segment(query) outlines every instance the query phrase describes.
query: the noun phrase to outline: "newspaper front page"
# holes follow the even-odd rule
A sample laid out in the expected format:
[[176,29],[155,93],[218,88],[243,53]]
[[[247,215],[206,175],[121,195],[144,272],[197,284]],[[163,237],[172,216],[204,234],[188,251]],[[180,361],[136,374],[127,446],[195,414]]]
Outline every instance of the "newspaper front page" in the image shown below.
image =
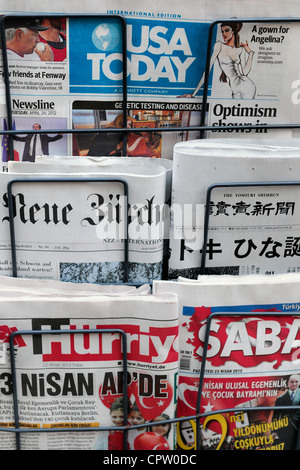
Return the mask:
[[[65,290],[64,283],[49,286],[47,292],[48,281],[40,281],[36,294],[31,292],[36,281],[20,280],[10,283],[11,293],[1,287],[1,383],[1,449],[6,450],[16,449],[16,435],[4,430],[14,428],[16,420],[13,410],[13,381],[16,387],[19,426],[36,432],[21,433],[20,442],[22,450],[147,450],[151,449],[170,450],[174,448],[174,427],[168,420],[174,418],[176,399],[175,387],[178,370],[178,304],[176,295],[149,295],[144,293],[122,292],[123,286],[114,289],[109,293],[86,295],[84,286],[82,297],[74,286],[75,295],[71,297]],[[123,384],[126,376],[127,408],[124,404]],[[15,332],[12,352],[8,340],[10,332]],[[14,358],[15,374],[12,378],[11,352]],[[124,425],[129,429],[124,443]],[[126,362],[127,368],[125,376],[124,369]],[[158,421],[168,421],[159,425]],[[128,351],[125,356],[125,343]],[[55,432],[59,428],[64,432]]]
[[[202,450],[289,450],[298,448],[297,432],[299,420],[300,391],[299,362],[299,274],[269,276],[208,276],[199,280],[155,281],[153,288],[154,293],[177,293],[179,302],[179,345],[180,365],[177,416],[193,416],[196,412],[200,376],[203,380],[200,401],[200,412],[203,416],[200,423],[200,441]],[[196,423],[190,419],[178,424],[177,442],[178,448],[186,451],[196,449]],[[209,341],[205,349],[205,338]]]
[[[205,123],[213,128],[207,132],[207,137],[253,137],[259,139],[268,134],[272,139],[279,131],[266,130],[265,125],[293,124],[297,121],[299,97],[298,65],[294,59],[299,41],[300,28],[296,17],[300,15],[299,4],[293,0],[284,5],[276,1],[258,2],[237,2],[230,0],[221,2],[189,1],[184,5],[168,1],[161,5],[154,2],[102,2],[100,9],[92,4],[88,13],[79,2],[51,2],[51,6],[41,3],[35,18],[36,6],[32,1],[24,13],[22,1],[10,2],[10,9],[0,3],[0,9],[7,16],[2,24],[6,34],[4,53],[7,57],[9,75],[3,78],[1,108],[2,129],[19,130],[10,143],[6,134],[2,136],[2,169],[6,171],[8,158],[33,161],[37,155],[45,155],[116,156],[121,155],[171,158],[174,144],[199,137],[199,131],[191,128],[200,125],[206,63],[206,56],[210,57],[210,71],[207,81],[207,98],[205,106]],[[5,86],[9,87],[10,95],[11,118],[7,114]],[[126,133],[126,151],[120,131],[124,127],[132,131]],[[280,130],[280,135],[293,136],[293,129]],[[41,137],[34,151],[33,135]],[[258,17],[274,18],[274,22],[254,19]],[[126,121],[124,122],[124,96],[127,102]],[[77,130],[76,134],[64,133],[62,129]],[[288,10],[290,19],[280,22],[280,16],[285,17]],[[22,13],[33,15],[33,18],[22,18]],[[32,42],[25,47],[25,41],[29,36]],[[234,22],[238,17],[246,20]],[[246,128],[250,123],[255,129]]]
[[[153,278],[162,278],[164,251],[164,219],[166,188],[166,170],[162,166],[132,164],[128,163],[122,167],[121,163],[117,166],[106,165],[102,170],[95,167],[91,172],[65,173],[1,173],[2,202],[1,217],[2,233],[1,248],[1,274],[40,279],[58,279],[62,281],[93,283],[151,282]],[[11,200],[8,196],[8,185],[11,181]]]
[[200,140],[178,144],[174,147],[172,198],[171,205],[169,279],[175,279],[179,276],[195,278],[200,274],[269,274],[295,272],[299,272],[298,251],[299,227],[299,185],[297,178],[300,167],[298,147],[237,143],[236,139],[218,141]]

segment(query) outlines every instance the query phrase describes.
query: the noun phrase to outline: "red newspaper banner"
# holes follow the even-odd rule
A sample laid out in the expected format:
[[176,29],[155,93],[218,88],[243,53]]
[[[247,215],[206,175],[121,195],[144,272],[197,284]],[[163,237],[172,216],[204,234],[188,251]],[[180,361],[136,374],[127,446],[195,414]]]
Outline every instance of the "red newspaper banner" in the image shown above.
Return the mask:
[[[178,387],[177,416],[188,419],[177,424],[177,448],[185,450],[205,449],[258,450],[289,450],[299,447],[298,427],[300,419],[300,379],[299,366],[300,326],[299,303],[297,299],[300,278],[298,274],[267,276],[205,276],[196,280],[188,280],[181,278],[176,282],[155,281],[154,293],[177,293],[179,300],[180,321],[179,338],[180,369]],[[194,421],[196,414],[200,419]]]

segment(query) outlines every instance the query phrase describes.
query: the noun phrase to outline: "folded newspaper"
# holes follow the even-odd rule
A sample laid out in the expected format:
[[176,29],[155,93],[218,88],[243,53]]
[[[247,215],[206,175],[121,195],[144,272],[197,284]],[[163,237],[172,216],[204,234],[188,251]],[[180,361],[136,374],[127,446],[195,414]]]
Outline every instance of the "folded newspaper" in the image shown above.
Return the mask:
[[[1,450],[13,450],[16,446],[16,438],[13,432],[4,431],[13,428],[16,421],[23,430],[40,431],[21,433],[20,444],[22,450],[79,450],[131,450],[174,449],[174,430],[170,421],[175,415],[175,389],[178,370],[178,302],[175,294],[150,295],[135,287],[136,294],[127,286],[128,292],[121,286],[100,286],[98,294],[86,295],[92,286],[78,286],[52,281],[41,281],[17,279],[10,281],[1,278],[0,288],[1,320],[0,368],[3,381],[1,405]],[[17,417],[13,410],[12,370],[15,370],[15,391],[17,399]],[[124,436],[124,426],[129,429]],[[15,367],[11,370],[11,360]],[[10,334],[14,335],[9,343]],[[64,432],[55,432],[58,428]]]
[[[37,155],[123,155],[123,144],[120,130],[123,126],[130,130],[127,134],[126,155],[171,158],[174,144],[199,137],[199,130],[192,127],[200,125],[203,111],[205,122],[210,128],[206,137],[245,137],[252,136],[258,140],[268,134],[271,138],[295,135],[293,128],[270,130],[265,126],[296,125],[299,121],[299,66],[294,59],[298,52],[300,7],[297,0],[259,2],[247,0],[240,2],[229,0],[209,2],[205,0],[190,0],[186,3],[167,0],[160,2],[118,0],[102,1],[101,5],[89,4],[88,9],[79,0],[47,2],[43,0],[37,5],[32,1],[26,3],[26,11],[22,0],[0,1],[0,14],[6,15],[3,25],[6,39],[3,50],[8,62],[7,74],[3,77],[0,116],[2,130],[17,130],[13,142],[13,152],[9,152],[8,139],[4,132],[2,139],[2,167],[5,172],[8,158],[34,161]],[[11,116],[7,115],[5,92],[5,84],[10,90]],[[207,56],[210,71],[207,75],[207,101],[203,103]],[[39,147],[33,152],[33,133],[36,129],[40,138]],[[64,133],[64,129],[78,131],[73,134]],[[123,115],[125,104],[127,108],[126,124]],[[34,37],[29,45],[25,42],[30,35]],[[33,22],[28,21],[28,14],[33,15]]]
[[300,187],[296,177],[300,171],[299,147],[284,145],[273,145],[238,142],[232,139],[226,140],[209,140],[205,139],[178,144],[174,147],[171,212],[169,278],[174,280],[179,276],[195,278],[200,274],[268,274],[298,272],[300,268],[297,255],[299,251]]
[[[2,233],[1,247],[2,253],[0,274],[31,278],[58,279],[63,281],[92,283],[151,282],[153,278],[162,278],[164,250],[164,215],[165,211],[167,171],[163,166],[131,161],[121,162],[117,165],[109,162],[103,166],[69,166],[69,173],[63,173],[54,167],[53,172],[34,173],[23,161],[18,164],[21,172],[7,173],[0,173],[3,203],[1,215]],[[42,171],[42,167],[37,162],[36,167],[37,171]],[[11,188],[11,200],[8,196],[8,184]]]
[[[179,350],[180,364],[177,411],[179,417],[194,416],[199,402],[199,410],[202,415],[198,437],[203,450],[287,450],[299,448],[298,433],[300,410],[299,337],[299,297],[300,275],[291,273],[286,275],[262,276],[208,276],[199,280],[154,281],[153,294],[172,293],[178,294],[179,308]],[[177,444],[179,449],[196,450],[196,423],[190,419],[178,424]],[[201,391],[200,402],[198,393],[199,386]]]
[[163,167],[166,171],[166,197],[165,197],[167,204],[171,198],[172,175],[173,165],[172,160],[161,158],[158,160],[147,157],[88,157],[82,158],[78,156],[56,156],[37,156],[35,165],[34,166],[27,162],[19,162],[9,161],[7,167],[9,172],[25,172],[34,173],[38,172],[43,173],[64,173],[84,171],[98,171],[102,169],[109,168],[119,171],[120,163],[122,168],[125,165],[130,165],[129,168],[138,166],[140,168],[150,165],[157,167]]
[[2,297],[5,296],[17,294],[38,296],[36,295],[47,296],[52,295],[77,296],[110,295],[110,296],[139,295],[145,295],[150,294],[151,290],[149,284],[144,284],[140,286],[129,285],[121,284],[117,285],[113,284],[89,284],[84,283],[76,284],[69,282],[64,282],[52,280],[32,279],[21,278],[5,276],[0,276],[0,292]]

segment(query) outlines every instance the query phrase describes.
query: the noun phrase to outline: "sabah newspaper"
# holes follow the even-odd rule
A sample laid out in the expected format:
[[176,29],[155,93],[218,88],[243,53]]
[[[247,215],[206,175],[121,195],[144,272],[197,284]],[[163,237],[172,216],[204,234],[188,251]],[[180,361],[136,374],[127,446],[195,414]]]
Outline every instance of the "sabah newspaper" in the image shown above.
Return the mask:
[[178,390],[178,417],[188,417],[200,412],[201,417],[198,434],[195,421],[191,419],[178,423],[177,442],[179,450],[195,450],[198,443],[203,450],[289,450],[299,448],[298,434],[300,394],[299,385],[299,304],[298,300],[299,274],[263,276],[204,276],[198,280],[180,279],[176,281],[154,281],[153,293],[177,293],[179,303],[179,346],[180,366]]

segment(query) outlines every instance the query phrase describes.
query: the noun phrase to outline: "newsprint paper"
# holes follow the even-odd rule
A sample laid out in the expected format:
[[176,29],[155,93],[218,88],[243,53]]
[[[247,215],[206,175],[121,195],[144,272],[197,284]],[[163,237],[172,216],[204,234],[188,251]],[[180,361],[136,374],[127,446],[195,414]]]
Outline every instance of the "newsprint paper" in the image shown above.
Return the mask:
[[[82,166],[76,167],[78,172],[36,173],[32,174],[28,171],[12,173],[0,173],[1,191],[1,274],[40,279],[53,279],[71,282],[100,283],[118,283],[129,282],[142,283],[162,278],[164,251],[164,213],[165,209],[167,172],[164,166],[134,162],[122,165],[121,160],[116,166],[111,161],[102,167],[94,165],[90,169],[90,173]],[[11,181],[11,187],[11,201],[8,196],[8,185]]]
[[276,274],[300,271],[299,255],[300,186],[296,176],[300,174],[299,147],[277,146],[273,145],[237,142],[237,139],[215,140],[202,139],[178,144],[174,148],[172,198],[171,205],[169,279],[176,279],[179,275],[195,279],[200,274]]
[[[56,0],[52,2],[41,1],[38,6],[32,1],[26,2],[26,12],[21,0],[8,2],[1,0],[0,13],[4,15],[5,44],[2,51],[9,67],[4,75],[4,58],[2,69],[1,130],[19,130],[9,144],[7,134],[2,135],[2,169],[6,171],[9,145],[14,144],[10,154],[16,160],[34,161],[36,155],[65,155],[96,156],[121,155],[172,158],[173,144],[199,137],[199,131],[192,126],[199,126],[203,117],[210,128],[206,137],[246,137],[250,135],[258,139],[268,134],[272,139],[279,131],[266,130],[266,125],[293,125],[299,121],[299,76],[298,63],[294,59],[298,54],[300,29],[299,24],[300,8],[297,0],[290,0],[284,3],[270,0],[263,2],[225,0],[210,2],[200,0],[154,2],[146,1],[117,1],[89,2],[88,9],[79,0],[62,2]],[[123,127],[128,128],[126,150],[119,130]],[[33,133],[36,129],[41,142],[33,151]],[[5,91],[9,90],[11,115],[7,114]],[[294,136],[294,129],[282,129],[280,135]],[[206,84],[204,78],[207,56],[210,64]],[[123,114],[126,100],[127,104],[126,123]],[[202,106],[203,94],[207,94],[206,104]],[[22,17],[24,14],[33,16],[32,20]],[[63,130],[77,130],[74,135]]]
[[[1,450],[11,450],[16,448],[16,437],[12,430],[16,421],[13,409],[13,379],[16,386],[19,427],[36,432],[20,433],[21,450],[159,450],[174,450],[174,430],[170,419],[175,417],[178,364],[178,302],[175,294],[147,295],[147,286],[136,289],[129,286],[97,286],[98,294],[91,285],[77,287],[56,281],[39,281],[5,278],[0,282],[1,324],[0,372],[1,382]],[[16,376],[12,377],[11,353],[14,358]],[[11,352],[8,337],[13,331],[14,335]],[[124,402],[124,380],[127,393],[126,406]],[[130,429],[124,437],[124,425]],[[92,287],[92,295],[86,295]],[[58,427],[64,432],[55,432]],[[124,374],[125,363],[128,370]]]
[[[286,275],[264,276],[205,276],[198,280],[155,281],[153,288],[154,294],[177,293],[179,302],[179,345],[180,367],[178,391],[178,417],[192,416],[196,411],[199,382],[203,379],[200,401],[201,424],[200,429],[200,441],[202,450],[287,450],[299,448],[297,433],[300,413],[299,334],[300,319],[299,314],[299,273]],[[195,421],[188,419],[178,425],[177,444],[182,450],[194,450],[196,445]]]

